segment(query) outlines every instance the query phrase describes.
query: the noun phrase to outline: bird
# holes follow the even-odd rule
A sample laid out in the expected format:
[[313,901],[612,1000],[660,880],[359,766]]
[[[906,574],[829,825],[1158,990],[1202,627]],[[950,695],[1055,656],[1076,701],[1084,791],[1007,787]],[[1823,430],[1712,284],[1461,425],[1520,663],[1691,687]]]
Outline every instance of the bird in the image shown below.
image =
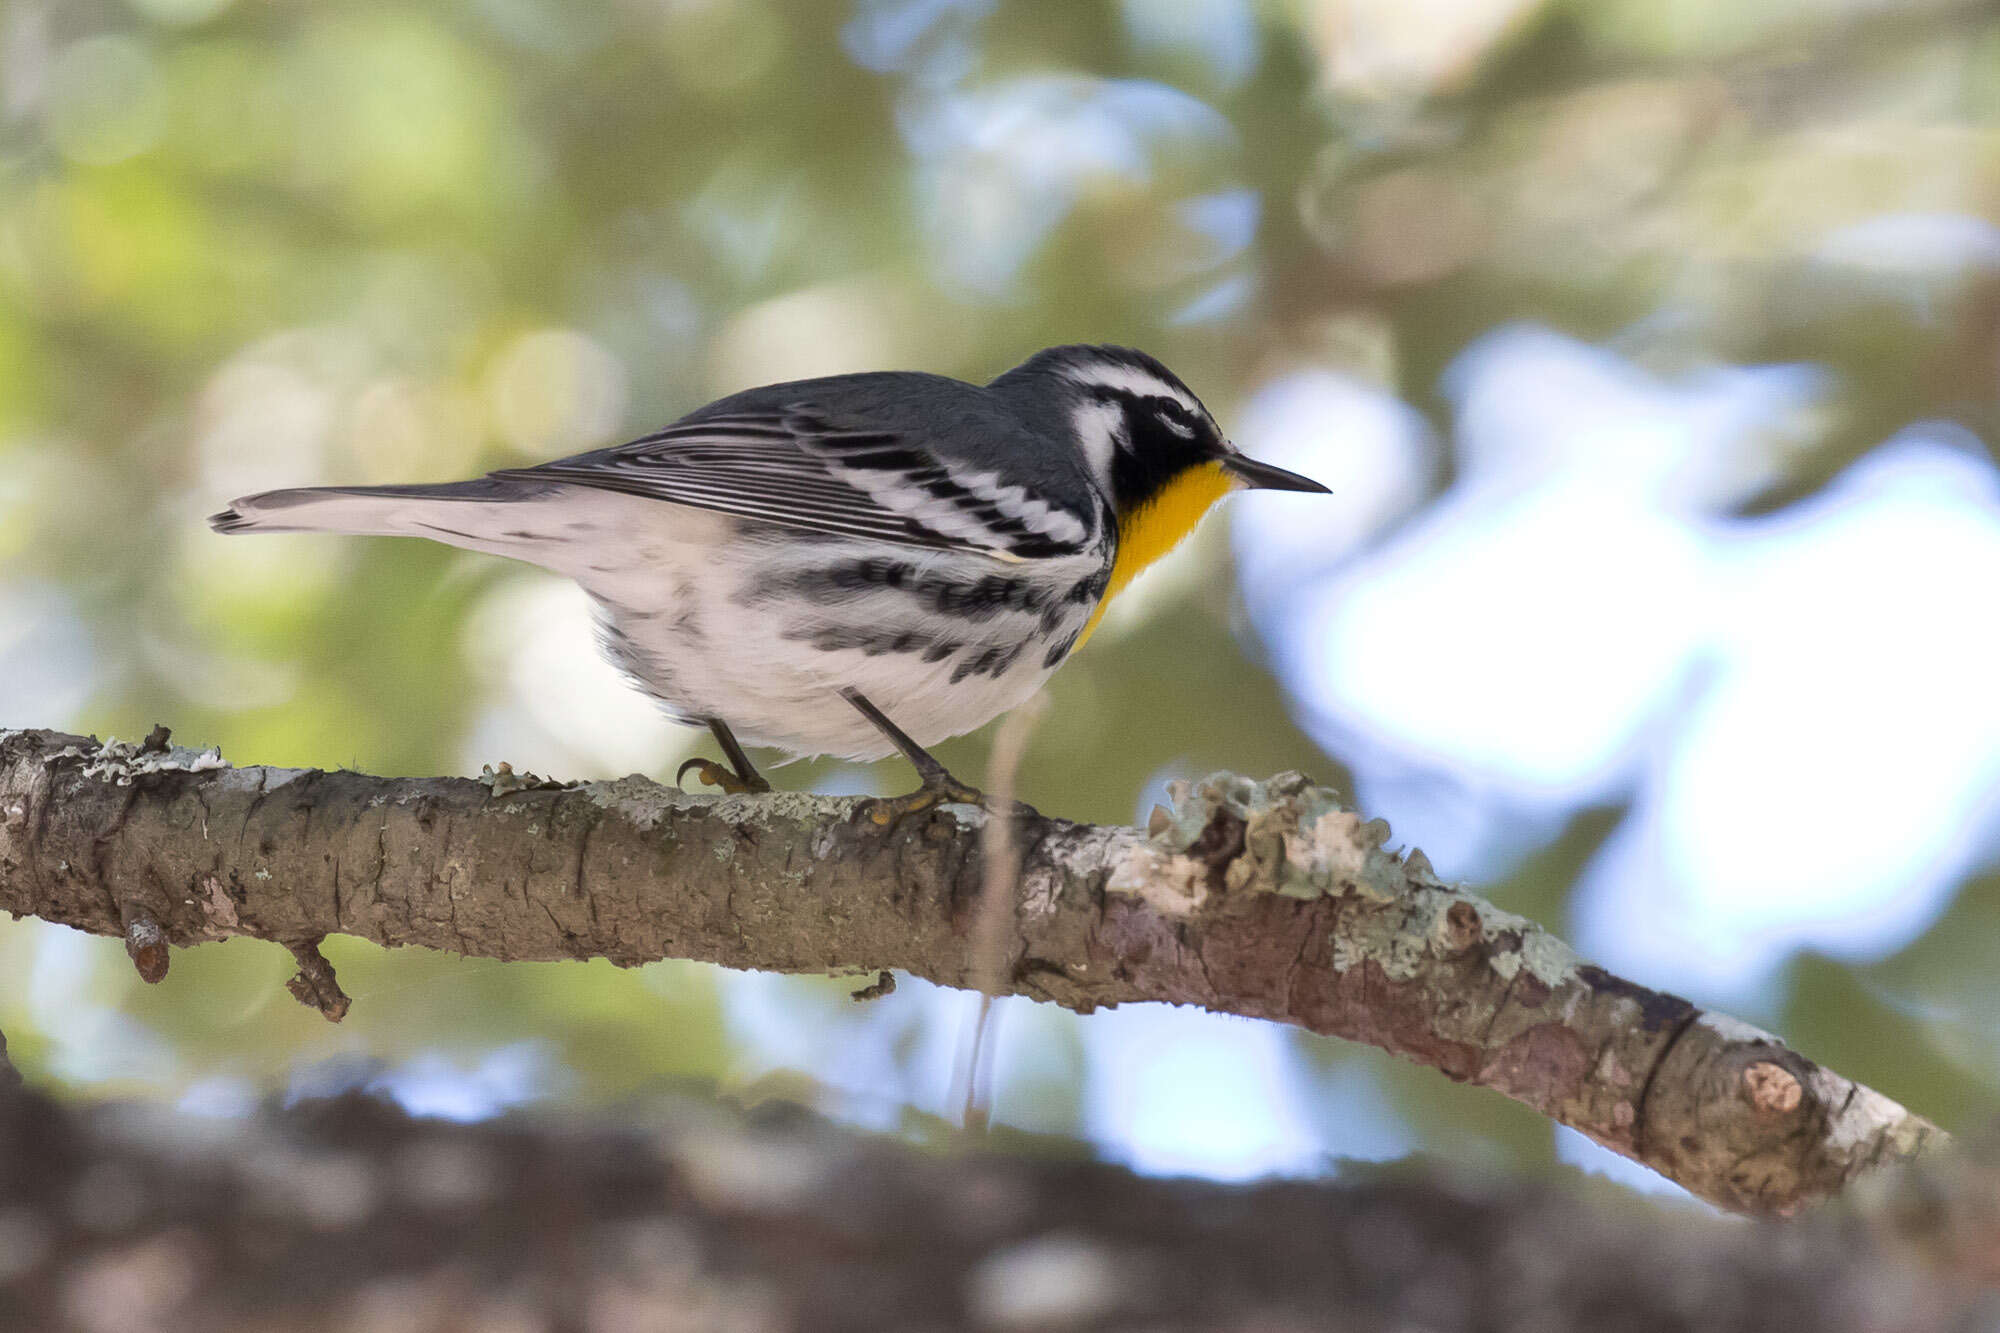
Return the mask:
[[727,764],[691,759],[680,771],[729,794],[770,791],[744,747],[865,761],[903,753],[922,782],[899,810],[952,799],[983,804],[983,794],[954,778],[927,747],[976,728],[1028,699],[1090,638],[1110,604],[1142,570],[1175,548],[1220,498],[1241,487],[1329,494],[1320,482],[1248,457],[1232,444],[1197,396],[1156,358],[1128,347],[1077,344],[1047,348],[983,385],[919,371],[864,372],[776,383],[728,395],[627,443],[447,484],[305,487],[245,495],[208,519],[218,533],[317,532],[417,537],[529,563],[575,580],[593,602],[602,653],[675,720],[709,728]]

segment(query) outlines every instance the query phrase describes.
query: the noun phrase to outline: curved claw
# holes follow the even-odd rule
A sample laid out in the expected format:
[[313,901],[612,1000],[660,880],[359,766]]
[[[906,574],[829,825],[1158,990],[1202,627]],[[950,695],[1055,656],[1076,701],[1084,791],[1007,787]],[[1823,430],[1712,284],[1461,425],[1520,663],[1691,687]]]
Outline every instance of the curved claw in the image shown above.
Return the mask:
[[935,780],[928,779],[917,790],[898,797],[876,798],[864,803],[860,808],[871,822],[886,827],[909,815],[943,804],[963,804],[976,806],[992,815],[1019,818],[1039,817],[1039,811],[1026,803],[1016,800],[1004,802],[962,782],[943,771]]
[[722,764],[698,756],[684,762],[676,772],[676,785],[683,790],[686,776],[692,770],[703,785],[714,787],[726,795],[759,794],[770,792],[771,788],[760,776],[746,782]]

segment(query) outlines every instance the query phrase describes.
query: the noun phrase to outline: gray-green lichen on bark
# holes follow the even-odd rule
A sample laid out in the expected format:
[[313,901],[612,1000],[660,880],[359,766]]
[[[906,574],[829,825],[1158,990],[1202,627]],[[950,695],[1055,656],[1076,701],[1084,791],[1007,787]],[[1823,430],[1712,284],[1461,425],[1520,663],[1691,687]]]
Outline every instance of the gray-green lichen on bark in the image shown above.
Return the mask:
[[[793,794],[722,798],[684,794],[636,777],[566,787],[540,780],[388,779],[355,773],[230,767],[204,751],[107,745],[47,732],[0,732],[0,908],[134,941],[134,922],[175,947],[241,934],[285,943],[302,962],[293,992],[336,1017],[346,1003],[313,945],[332,932],[506,959],[607,958],[628,966],[671,956],[780,971],[905,971],[963,987],[995,973],[974,947],[984,811],[948,804],[882,826],[862,799]],[[1030,817],[1016,830],[1021,866],[1004,989],[1077,1009],[1148,1000],[1193,1004],[1370,1043],[1515,1098],[1731,1209],[1782,1213],[1839,1190],[1857,1171],[1943,1141],[1934,1125],[1788,1050],[1774,1037],[1589,966],[1541,928],[1437,879],[1420,853],[1390,851],[1388,825],[1345,808],[1331,791],[1291,773],[1261,783],[1224,774],[1181,787],[1150,833]]]

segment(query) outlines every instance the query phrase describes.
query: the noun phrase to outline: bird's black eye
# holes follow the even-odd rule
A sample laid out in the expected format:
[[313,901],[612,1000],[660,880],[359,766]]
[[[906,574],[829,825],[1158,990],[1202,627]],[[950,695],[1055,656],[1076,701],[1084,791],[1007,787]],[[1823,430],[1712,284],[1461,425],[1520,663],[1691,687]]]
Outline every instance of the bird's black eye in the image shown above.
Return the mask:
[[1160,420],[1176,433],[1186,438],[1194,438],[1198,424],[1195,413],[1177,398],[1166,396],[1154,396],[1147,399],[1147,405]]

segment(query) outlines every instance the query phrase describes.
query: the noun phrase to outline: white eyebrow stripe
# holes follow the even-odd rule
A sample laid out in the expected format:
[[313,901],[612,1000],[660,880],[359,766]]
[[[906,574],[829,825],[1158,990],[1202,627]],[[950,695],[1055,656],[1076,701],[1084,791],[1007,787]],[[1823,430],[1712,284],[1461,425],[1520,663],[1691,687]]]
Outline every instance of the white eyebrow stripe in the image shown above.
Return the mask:
[[1192,412],[1201,410],[1185,391],[1161,379],[1156,375],[1141,368],[1113,362],[1099,361],[1065,367],[1062,373],[1073,382],[1085,386],[1095,386],[1125,391],[1144,397],[1168,397],[1180,402]]

